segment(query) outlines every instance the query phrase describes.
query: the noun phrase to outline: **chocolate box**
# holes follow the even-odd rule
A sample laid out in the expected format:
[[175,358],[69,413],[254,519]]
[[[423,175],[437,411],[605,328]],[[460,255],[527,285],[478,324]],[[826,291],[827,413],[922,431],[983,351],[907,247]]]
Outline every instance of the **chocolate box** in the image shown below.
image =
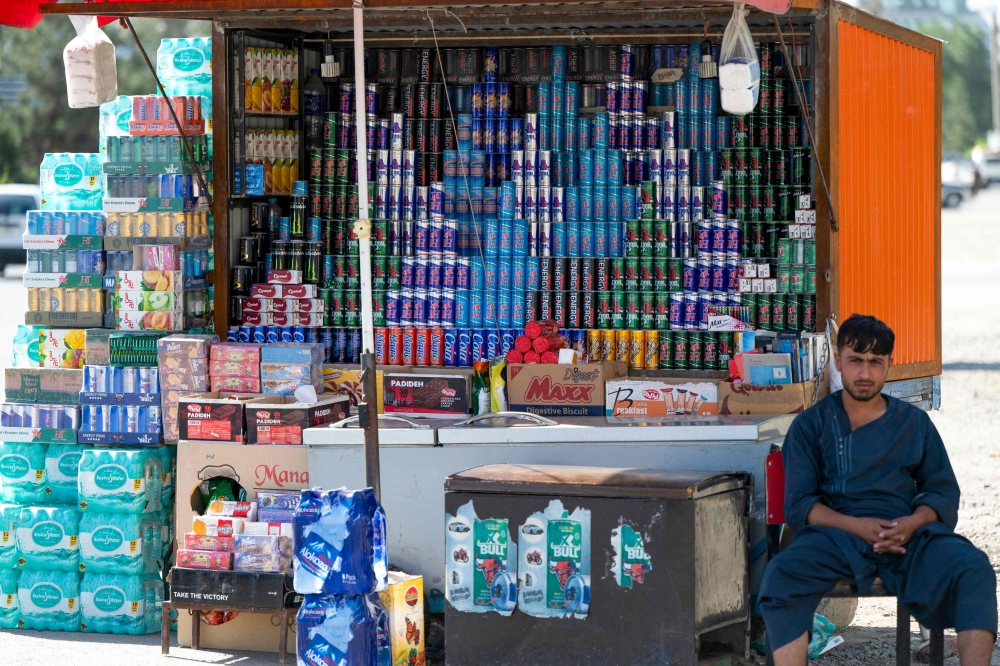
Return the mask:
[[385,414],[397,414],[435,418],[462,417],[468,415],[470,403],[470,387],[468,377],[457,374],[453,375],[391,374],[387,372],[383,377],[383,388],[384,410]]
[[247,440],[248,444],[269,444],[302,445],[302,431],[307,428],[342,420],[348,416],[349,400],[346,396],[322,396],[314,403],[298,403],[293,396],[280,396],[270,395],[262,402],[254,402],[246,405]]
[[222,441],[243,442],[245,438],[245,407],[248,403],[259,402],[270,402],[269,397],[258,394],[237,394],[222,392],[210,392],[185,397],[180,400],[177,411],[178,419],[179,439],[205,441]]

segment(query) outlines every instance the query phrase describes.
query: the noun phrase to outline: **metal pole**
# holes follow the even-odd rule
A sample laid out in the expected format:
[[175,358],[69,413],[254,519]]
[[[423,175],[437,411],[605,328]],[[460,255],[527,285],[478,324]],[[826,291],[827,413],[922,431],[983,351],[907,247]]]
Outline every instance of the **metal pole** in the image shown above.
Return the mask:
[[374,349],[371,262],[371,224],[369,216],[368,181],[368,162],[366,132],[366,112],[363,5],[362,0],[353,0],[356,121],[359,210],[358,220],[355,224],[355,232],[359,240],[362,315],[362,401],[359,407],[359,420],[365,431],[365,456],[366,482],[380,499],[380,473],[376,375]]

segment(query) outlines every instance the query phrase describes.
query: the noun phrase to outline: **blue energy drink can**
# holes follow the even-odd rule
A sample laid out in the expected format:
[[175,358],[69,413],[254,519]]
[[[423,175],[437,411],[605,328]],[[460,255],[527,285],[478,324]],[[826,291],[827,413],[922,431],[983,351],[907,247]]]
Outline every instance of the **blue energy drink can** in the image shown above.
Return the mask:
[[483,51],[483,81],[490,83],[497,83],[499,75],[499,47],[485,47]]
[[499,355],[501,347],[501,340],[500,333],[494,329],[489,329],[485,331],[485,348],[484,353],[485,357],[491,359]]

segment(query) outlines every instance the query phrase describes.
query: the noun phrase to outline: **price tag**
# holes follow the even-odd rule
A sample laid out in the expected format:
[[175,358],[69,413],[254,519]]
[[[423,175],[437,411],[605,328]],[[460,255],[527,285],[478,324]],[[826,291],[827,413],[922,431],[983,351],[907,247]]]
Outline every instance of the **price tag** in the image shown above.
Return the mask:
[[651,82],[656,83],[671,83],[681,79],[684,73],[683,68],[662,68],[654,71],[650,78]]

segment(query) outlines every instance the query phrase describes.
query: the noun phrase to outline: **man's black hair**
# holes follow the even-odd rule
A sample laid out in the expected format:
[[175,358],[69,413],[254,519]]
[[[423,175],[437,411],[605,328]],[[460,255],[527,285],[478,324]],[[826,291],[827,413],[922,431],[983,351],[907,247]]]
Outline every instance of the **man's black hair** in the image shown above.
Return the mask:
[[870,315],[856,315],[851,316],[840,325],[837,341],[838,352],[847,347],[860,354],[871,353],[881,356],[891,356],[894,348],[895,335],[891,328],[875,317]]

